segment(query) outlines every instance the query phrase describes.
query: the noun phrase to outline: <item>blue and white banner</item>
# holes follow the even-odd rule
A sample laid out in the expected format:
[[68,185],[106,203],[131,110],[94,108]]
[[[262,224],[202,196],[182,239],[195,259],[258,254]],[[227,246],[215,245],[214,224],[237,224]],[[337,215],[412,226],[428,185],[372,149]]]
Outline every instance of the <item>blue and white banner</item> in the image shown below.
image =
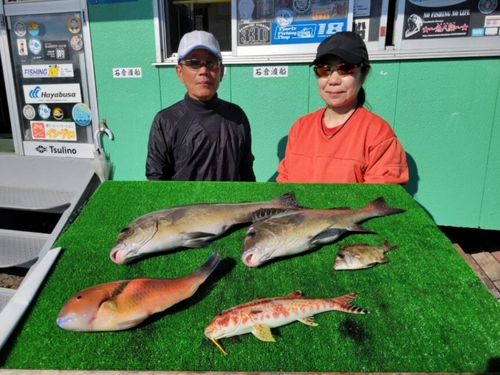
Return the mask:
[[80,84],[49,84],[47,85],[23,85],[25,102],[28,104],[35,103],[76,103],[81,102],[81,95]]

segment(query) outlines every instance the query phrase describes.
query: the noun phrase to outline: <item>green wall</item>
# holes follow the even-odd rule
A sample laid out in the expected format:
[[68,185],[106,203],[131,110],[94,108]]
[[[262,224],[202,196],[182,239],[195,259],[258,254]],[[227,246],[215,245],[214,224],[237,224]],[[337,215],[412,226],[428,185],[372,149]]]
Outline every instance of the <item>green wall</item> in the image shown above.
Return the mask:
[[[500,58],[478,58],[471,59],[446,59],[387,61],[374,61],[366,86],[368,106],[392,125],[406,150],[411,171],[410,182],[405,188],[439,225],[443,225],[500,230],[500,148]],[[99,116],[106,119],[115,136],[115,141],[104,140],[104,147],[114,165],[113,179],[118,180],[144,180],[145,162],[149,129],[154,115],[160,110],[181,99],[186,91],[178,81],[173,66],[155,66],[155,47],[152,0],[139,0],[122,3],[89,5],[89,11]],[[274,181],[277,165],[283,154],[289,128],[298,117],[323,106],[317,93],[316,80],[308,64],[289,64],[289,77],[253,79],[253,65],[234,65],[226,67],[226,74],[219,90],[220,97],[240,105],[246,112],[252,125],[253,149],[256,158],[255,170],[258,181]],[[143,77],[139,79],[115,79],[112,75],[112,67],[141,67]]]

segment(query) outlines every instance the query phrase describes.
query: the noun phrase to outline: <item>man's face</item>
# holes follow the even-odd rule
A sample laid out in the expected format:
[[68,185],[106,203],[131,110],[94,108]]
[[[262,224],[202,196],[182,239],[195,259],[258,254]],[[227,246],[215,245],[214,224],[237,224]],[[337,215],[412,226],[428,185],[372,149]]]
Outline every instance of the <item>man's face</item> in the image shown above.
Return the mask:
[[190,53],[176,66],[176,70],[179,80],[186,86],[189,96],[194,99],[205,101],[210,100],[215,94],[223,77],[224,67],[222,64],[218,65],[214,65],[211,70],[205,65],[197,69],[191,66],[186,65],[186,61],[191,60],[198,60],[202,62],[212,61],[213,62],[219,62],[218,58],[210,52],[204,49],[195,49]]

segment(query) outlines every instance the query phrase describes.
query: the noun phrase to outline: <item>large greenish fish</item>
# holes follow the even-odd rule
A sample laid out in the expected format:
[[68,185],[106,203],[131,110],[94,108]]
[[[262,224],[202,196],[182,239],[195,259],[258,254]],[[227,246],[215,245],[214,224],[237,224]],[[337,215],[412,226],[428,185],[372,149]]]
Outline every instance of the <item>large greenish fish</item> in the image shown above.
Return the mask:
[[353,210],[344,208],[339,209],[321,210],[307,209],[275,214],[253,223],[247,231],[243,245],[242,260],[248,267],[257,267],[272,259],[301,253],[333,242],[346,232],[373,232],[357,224],[371,218],[399,213],[405,211],[401,209],[390,207],[382,196],[362,208]]
[[194,248],[204,247],[212,244],[213,240],[221,235],[234,225],[252,221],[252,214],[259,210],[266,209],[268,214],[304,208],[296,201],[294,193],[289,192],[270,201],[261,202],[229,203],[205,203],[179,206],[146,214],[132,221],[119,235],[115,245],[110,253],[111,260],[119,264],[127,263],[142,256],[157,252],[161,252],[181,247]]

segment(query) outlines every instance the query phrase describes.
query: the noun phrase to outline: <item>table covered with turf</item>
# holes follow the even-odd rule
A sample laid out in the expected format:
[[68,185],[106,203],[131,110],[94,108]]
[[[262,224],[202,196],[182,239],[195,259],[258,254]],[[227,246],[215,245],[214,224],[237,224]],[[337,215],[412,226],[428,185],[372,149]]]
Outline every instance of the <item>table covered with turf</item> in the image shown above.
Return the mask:
[[[32,304],[0,353],[0,367],[7,369],[113,370],[142,371],[307,372],[483,372],[500,371],[500,305],[423,210],[401,186],[389,185],[158,182],[107,181],[101,185],[72,224],[55,243],[64,249]],[[237,227],[223,236],[212,246],[198,249],[180,249],[140,259],[128,265],[117,265],[108,258],[120,230],[140,215],[164,208],[193,203],[260,201],[269,200],[292,190],[302,205],[315,208],[349,207],[358,209],[382,195],[390,206],[405,209],[404,213],[368,220],[362,225],[376,233],[349,233],[336,242],[313,251],[271,262],[258,268],[248,268],[240,259],[246,226]],[[192,297],[152,317],[137,327],[126,331],[87,333],[67,331],[57,327],[56,318],[60,309],[70,296],[81,289],[111,281],[142,277],[176,278],[187,275],[203,264],[212,252],[220,253],[223,261]],[[204,335],[204,328],[221,311],[256,298],[283,296],[299,289],[306,297],[336,297],[357,291],[353,304],[370,311],[366,316],[333,311],[315,315],[316,327],[297,322],[272,330],[276,343],[261,342],[250,334],[219,340],[229,355],[225,356]],[[333,262],[341,245],[351,243],[382,244],[385,239],[400,247],[385,254],[391,261],[366,270],[334,271]]]

